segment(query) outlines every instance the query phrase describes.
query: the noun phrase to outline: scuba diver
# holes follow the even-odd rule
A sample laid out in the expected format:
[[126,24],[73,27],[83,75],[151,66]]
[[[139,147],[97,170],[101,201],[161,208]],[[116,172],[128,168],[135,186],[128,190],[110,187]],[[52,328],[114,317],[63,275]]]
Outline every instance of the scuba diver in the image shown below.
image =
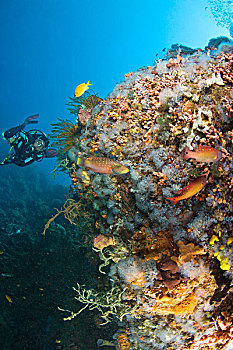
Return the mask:
[[48,148],[49,142],[47,137],[44,133],[39,130],[33,129],[35,130],[24,131],[25,126],[28,124],[33,124],[38,123],[37,117],[38,119],[39,114],[30,116],[25,119],[24,123],[18,126],[12,128],[2,133],[4,139],[8,141],[11,147],[9,152],[7,156],[0,164],[3,165],[13,163],[19,166],[23,167],[30,164],[35,161],[39,162],[44,158],[51,158],[57,155],[58,151],[52,148]]

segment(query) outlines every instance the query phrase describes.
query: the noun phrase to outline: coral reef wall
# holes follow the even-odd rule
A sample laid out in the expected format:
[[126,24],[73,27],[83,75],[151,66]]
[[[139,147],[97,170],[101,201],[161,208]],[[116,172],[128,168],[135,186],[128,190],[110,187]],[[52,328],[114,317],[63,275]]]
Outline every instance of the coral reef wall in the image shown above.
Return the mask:
[[[233,176],[232,148],[233,142],[233,108],[232,101],[233,71],[233,50],[231,42],[223,42],[216,47],[188,51],[181,46],[168,51],[167,58],[158,61],[153,65],[125,75],[125,81],[117,85],[111,94],[92,109],[91,117],[84,122],[76,121],[80,133],[75,135],[75,143],[66,154],[64,170],[69,172],[74,186],[74,194],[89,204],[95,215],[94,254],[99,254],[99,273],[108,274],[111,285],[110,290],[101,294],[80,287],[76,288],[76,298],[85,308],[98,309],[103,319],[103,324],[113,320],[118,321],[118,328],[113,341],[118,349],[233,349],[232,311],[233,235],[232,231],[233,217],[233,200],[232,196]],[[130,171],[121,174],[110,167],[109,175],[88,166],[93,160],[93,156],[119,162]],[[68,319],[74,318],[82,311],[74,300],[74,311],[68,311]]]

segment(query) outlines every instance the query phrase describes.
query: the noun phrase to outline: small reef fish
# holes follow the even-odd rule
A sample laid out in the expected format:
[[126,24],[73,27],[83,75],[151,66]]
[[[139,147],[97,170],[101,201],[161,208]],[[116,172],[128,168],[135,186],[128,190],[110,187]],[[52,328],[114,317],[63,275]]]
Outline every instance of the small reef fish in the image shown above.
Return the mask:
[[222,156],[222,152],[212,147],[208,146],[198,146],[194,151],[188,150],[190,149],[186,146],[183,152],[183,158],[185,159],[192,158],[199,162],[202,162],[209,163],[218,161]]
[[10,274],[1,273],[1,276],[4,277],[14,277]]
[[193,196],[202,190],[202,189],[205,185],[207,181],[208,175],[208,173],[204,173],[191,182],[185,187],[177,192],[175,197],[170,197],[166,199],[170,200],[174,205],[179,201],[185,199],[187,199]]
[[84,94],[85,91],[88,90],[90,85],[93,85],[89,83],[89,80],[87,83],[83,83],[77,86],[75,90],[74,97],[75,95],[75,98],[79,97]]
[[5,295],[6,299],[11,303],[12,303],[12,300],[10,296],[9,295]]
[[128,173],[129,169],[117,161],[114,160],[109,158],[103,157],[92,157],[85,159],[81,158],[77,158],[76,163],[77,165],[89,168],[91,170],[97,173],[108,174],[114,173],[119,174],[123,174]]

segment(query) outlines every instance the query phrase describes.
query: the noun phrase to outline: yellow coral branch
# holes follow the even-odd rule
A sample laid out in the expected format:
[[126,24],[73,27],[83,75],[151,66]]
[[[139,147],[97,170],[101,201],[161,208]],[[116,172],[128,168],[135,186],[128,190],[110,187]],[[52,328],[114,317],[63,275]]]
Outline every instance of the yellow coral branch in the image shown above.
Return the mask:
[[46,224],[45,226],[42,234],[45,235],[46,230],[48,229],[52,221],[54,221],[56,217],[62,213],[64,213],[64,217],[72,224],[74,225],[78,225],[77,224],[74,220],[80,215],[81,203],[74,200],[70,198],[68,198],[65,202],[63,208],[62,210],[62,207],[59,211],[56,207],[55,209],[59,212],[56,214],[51,218],[49,220]]

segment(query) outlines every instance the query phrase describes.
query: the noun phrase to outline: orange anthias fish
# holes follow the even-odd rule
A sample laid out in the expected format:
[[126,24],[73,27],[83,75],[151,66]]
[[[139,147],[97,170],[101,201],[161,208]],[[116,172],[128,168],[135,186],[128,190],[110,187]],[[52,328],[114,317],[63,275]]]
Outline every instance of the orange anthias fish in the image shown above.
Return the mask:
[[75,98],[79,97],[84,94],[85,91],[88,90],[90,85],[93,85],[89,83],[89,80],[87,83],[83,83],[77,86],[75,90],[74,97],[75,95]]
[[101,157],[92,157],[85,159],[81,158],[77,158],[76,163],[77,165],[86,167],[95,172],[105,174],[117,173],[118,174],[123,174],[128,173],[129,169],[117,161],[114,160],[109,158]]
[[199,162],[202,162],[209,163],[218,161],[222,156],[222,152],[212,147],[208,146],[199,146],[193,151],[189,150],[188,146],[184,149],[183,154],[183,158],[185,159],[192,158]]
[[205,173],[201,175],[200,176],[190,183],[185,187],[177,192],[175,197],[170,197],[166,199],[170,200],[174,205],[179,201],[185,199],[187,199],[193,196],[203,189],[202,188],[205,186],[208,177],[208,173]]

